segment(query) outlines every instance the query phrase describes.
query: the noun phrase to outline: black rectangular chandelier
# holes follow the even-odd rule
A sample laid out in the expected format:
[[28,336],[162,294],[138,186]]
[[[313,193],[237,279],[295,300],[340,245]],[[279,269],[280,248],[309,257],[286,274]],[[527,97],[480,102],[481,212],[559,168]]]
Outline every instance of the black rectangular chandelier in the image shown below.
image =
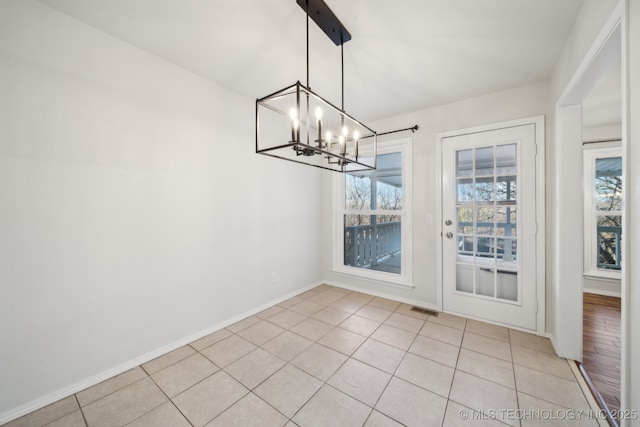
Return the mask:
[[[343,44],[352,37],[323,0],[296,0],[306,13],[307,57],[307,82],[306,86],[299,81],[272,94],[256,100],[256,153],[262,154],[338,172],[349,172],[375,169],[377,154],[377,133],[345,112],[344,107],[344,65]],[[339,108],[311,90],[309,84],[309,17],[313,20],[335,44],[341,48],[342,87],[342,107]]]

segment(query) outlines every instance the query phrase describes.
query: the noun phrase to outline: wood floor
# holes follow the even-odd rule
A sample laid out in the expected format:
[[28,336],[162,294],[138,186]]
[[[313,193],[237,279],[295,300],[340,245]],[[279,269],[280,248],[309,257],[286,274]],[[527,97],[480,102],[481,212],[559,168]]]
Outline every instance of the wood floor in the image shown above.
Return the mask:
[[583,365],[610,410],[616,414],[620,407],[621,349],[621,338],[620,334],[621,320],[620,314],[621,308],[621,298],[584,293],[583,304],[584,313],[583,318]]

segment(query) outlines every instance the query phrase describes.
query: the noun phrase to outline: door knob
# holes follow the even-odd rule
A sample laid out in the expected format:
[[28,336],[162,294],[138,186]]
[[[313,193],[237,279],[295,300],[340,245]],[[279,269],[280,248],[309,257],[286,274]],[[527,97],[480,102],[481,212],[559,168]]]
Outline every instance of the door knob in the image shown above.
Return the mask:
[[453,237],[453,233],[451,232],[447,232],[446,235],[447,238],[451,239]]
[[449,226],[452,225],[452,221],[450,220],[446,220],[445,223],[445,225]]

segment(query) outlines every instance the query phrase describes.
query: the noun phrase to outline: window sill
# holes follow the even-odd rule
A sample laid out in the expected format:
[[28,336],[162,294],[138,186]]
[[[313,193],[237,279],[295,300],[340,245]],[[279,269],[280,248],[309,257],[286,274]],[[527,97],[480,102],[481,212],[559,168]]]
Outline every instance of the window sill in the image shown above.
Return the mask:
[[399,275],[391,273],[380,272],[376,271],[359,268],[340,266],[332,268],[333,273],[344,276],[367,280],[371,280],[381,284],[406,289],[413,289],[415,286],[410,279],[403,275]]
[[585,272],[583,275],[584,278],[588,279],[619,283],[621,280],[621,273],[610,273],[595,271],[597,272]]

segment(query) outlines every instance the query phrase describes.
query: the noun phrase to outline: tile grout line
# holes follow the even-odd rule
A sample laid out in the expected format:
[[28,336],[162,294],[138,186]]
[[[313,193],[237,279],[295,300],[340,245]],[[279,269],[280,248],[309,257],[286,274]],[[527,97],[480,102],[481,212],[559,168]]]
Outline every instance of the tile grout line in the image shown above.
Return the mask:
[[[516,405],[518,410],[521,409],[519,396],[518,389],[518,384],[515,372],[515,364],[511,336],[511,330],[507,328],[507,333],[509,345],[509,349],[511,358],[511,367],[514,383],[515,391]],[[522,424],[521,420],[518,420],[518,426]]]
[[[323,383],[296,411],[289,420],[292,422],[295,417],[305,406],[315,396],[316,396],[319,391],[325,386],[332,386],[328,382],[335,374],[351,357],[349,354],[349,356],[345,355],[347,357],[333,373],[328,377],[326,381],[316,377],[316,376],[305,371],[299,368],[292,364],[292,366],[296,368],[317,379]],[[315,340],[309,348],[315,344],[319,345],[337,353],[344,355],[345,354],[338,351],[323,345],[318,342],[320,340]],[[352,312],[348,318],[345,321],[353,315],[353,313]],[[333,328],[339,328],[339,325]],[[329,332],[323,336],[324,338]],[[305,350],[299,354],[307,351]],[[289,331],[291,332],[295,334],[295,332]],[[363,344],[360,344],[359,348]],[[352,354],[355,353],[356,349]],[[364,342],[362,343],[366,342],[366,338]],[[296,359],[294,358],[292,361]],[[339,323],[342,324],[343,322]]]
[[[464,338],[464,334],[466,327],[466,320],[465,322],[465,328],[462,329],[462,334],[458,348],[458,351],[455,365],[453,368],[454,370],[449,387],[449,390],[447,394],[443,417],[441,424],[441,427],[443,426],[446,419],[446,415],[451,401],[451,393],[456,375],[458,362],[459,362],[460,354],[462,347],[462,343]],[[447,325],[442,325],[445,326]]]
[[[152,382],[163,394],[167,399],[159,404],[140,415],[131,420],[127,422],[126,422],[125,426],[130,424],[145,415],[151,412],[161,406],[167,402],[171,402],[173,404],[170,397],[167,394],[154,379],[140,365],[140,366],[147,375],[147,376]],[[141,381],[145,379],[140,380]]]
[[[148,378],[152,378],[145,372],[147,371],[142,370],[146,376],[143,378],[137,380],[125,385],[104,395],[99,398],[92,401],[81,407],[82,408],[86,408],[105,398],[114,394],[128,387],[143,381]],[[108,381],[111,379],[118,377],[118,375],[104,381]],[[96,386],[90,387],[84,390],[86,390]],[[76,399],[78,393],[75,393]],[[140,368],[140,365],[136,366]],[[79,393],[83,391],[82,389]],[[95,384],[97,385],[101,383]],[[131,368],[134,369],[136,368]],[[79,404],[79,399],[78,402]]]
[[89,426],[89,424],[85,416],[82,406],[81,406],[76,393],[76,394],[73,395],[75,400],[76,400],[79,409],[84,422],[85,426]]
[[[298,412],[325,386],[331,387],[337,391],[346,395],[369,408],[370,410],[365,422],[371,417],[371,415],[375,409],[375,406],[386,389],[388,385],[394,376],[395,372],[391,374],[389,379],[383,390],[373,406],[370,406],[351,395],[344,392],[329,384],[329,382],[342,367],[351,359],[367,365],[374,369],[380,370],[382,372],[386,373],[386,372],[368,364],[357,359],[353,358],[353,356],[364,344],[368,339],[374,339],[370,337],[378,330],[378,328],[384,324],[384,320],[383,320],[373,332],[367,336],[361,335],[354,332],[346,330],[347,329],[340,328],[348,332],[351,332],[357,335],[363,336],[365,339],[357,348],[352,351],[350,355],[345,355],[347,357],[326,381],[323,381],[323,385],[318,388],[314,394],[305,401],[291,418],[290,421],[293,422],[293,419]],[[350,314],[350,316],[342,322],[338,325],[332,325],[334,329],[339,328],[339,326],[341,324],[352,316],[356,314],[362,307],[361,308]],[[335,351],[341,354],[345,354],[325,346],[317,341],[313,342],[330,350]],[[384,319],[388,319],[394,312],[392,312]],[[330,331],[322,337],[327,336]],[[366,303],[363,307],[368,305]],[[331,305],[326,307],[332,307]],[[405,357],[407,352],[405,351]],[[370,320],[375,320],[373,319],[367,319]],[[316,377],[312,375],[315,379]],[[395,348],[397,347],[391,346]]]
[[[392,374],[380,395],[373,406],[371,414],[386,391],[389,385],[393,378],[398,378],[399,380],[406,381],[401,378],[396,376],[397,371],[409,352],[409,350],[406,350],[402,358],[394,370]],[[379,412],[383,414],[389,418],[401,424],[403,424],[398,420],[397,420],[388,414],[380,411]],[[417,333],[409,347],[410,349],[413,344],[419,335]],[[414,383],[409,383],[412,384]],[[446,410],[446,405],[445,408]]]

